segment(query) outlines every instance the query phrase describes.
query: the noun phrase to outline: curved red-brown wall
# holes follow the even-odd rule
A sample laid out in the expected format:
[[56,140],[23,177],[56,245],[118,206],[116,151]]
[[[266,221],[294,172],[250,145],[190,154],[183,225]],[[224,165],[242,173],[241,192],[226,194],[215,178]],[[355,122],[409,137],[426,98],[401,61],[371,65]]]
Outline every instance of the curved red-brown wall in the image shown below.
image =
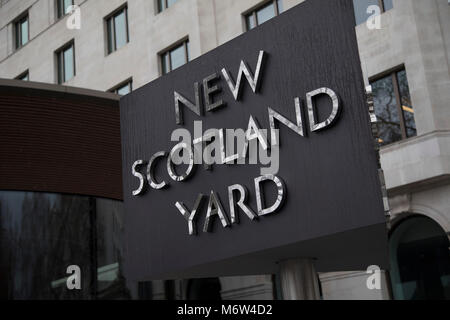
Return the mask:
[[116,199],[122,199],[121,150],[119,110],[118,99],[116,95],[88,90],[10,80],[0,80],[0,190],[17,190],[77,194]]

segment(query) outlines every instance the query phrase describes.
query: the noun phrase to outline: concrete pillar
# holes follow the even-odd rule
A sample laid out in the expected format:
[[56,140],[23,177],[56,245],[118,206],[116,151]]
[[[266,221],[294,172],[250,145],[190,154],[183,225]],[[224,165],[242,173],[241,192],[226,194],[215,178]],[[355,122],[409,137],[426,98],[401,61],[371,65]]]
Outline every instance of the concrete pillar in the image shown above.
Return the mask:
[[282,295],[284,300],[319,300],[320,296],[318,278],[312,259],[307,259],[299,258],[297,259],[293,259],[280,262],[280,275]]

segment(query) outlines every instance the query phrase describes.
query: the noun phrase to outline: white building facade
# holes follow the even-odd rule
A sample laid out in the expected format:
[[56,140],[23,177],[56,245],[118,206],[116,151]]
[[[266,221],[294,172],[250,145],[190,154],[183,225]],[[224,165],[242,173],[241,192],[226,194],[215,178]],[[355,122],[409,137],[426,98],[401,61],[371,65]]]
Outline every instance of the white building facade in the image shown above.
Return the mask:
[[[450,298],[450,262],[448,244],[450,232],[450,3],[446,0],[355,0],[356,29],[364,80],[373,87],[376,113],[379,121],[381,162],[385,175],[391,213],[389,220],[391,271],[381,273],[381,288],[370,290],[366,284],[369,275],[365,270],[319,274],[322,299],[383,299]],[[303,1],[299,0],[34,0],[0,0],[0,78],[29,80],[125,94],[194,59]],[[256,276],[137,284],[129,284],[133,298],[201,298],[216,290],[221,299],[281,299],[277,274]],[[70,5],[76,6],[72,13],[64,14]]]

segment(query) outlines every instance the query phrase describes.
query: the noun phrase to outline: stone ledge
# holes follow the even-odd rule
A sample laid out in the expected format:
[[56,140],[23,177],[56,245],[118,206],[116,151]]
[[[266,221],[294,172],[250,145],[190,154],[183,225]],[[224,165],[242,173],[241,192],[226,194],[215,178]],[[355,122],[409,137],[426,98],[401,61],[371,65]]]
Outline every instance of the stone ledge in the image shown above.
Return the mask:
[[381,158],[381,164],[385,174],[386,186],[390,195],[397,194],[403,192],[405,188],[410,189],[416,187],[422,188],[429,184],[441,183],[450,180],[450,131],[435,131],[427,134],[401,141],[388,146],[383,147],[380,152]]

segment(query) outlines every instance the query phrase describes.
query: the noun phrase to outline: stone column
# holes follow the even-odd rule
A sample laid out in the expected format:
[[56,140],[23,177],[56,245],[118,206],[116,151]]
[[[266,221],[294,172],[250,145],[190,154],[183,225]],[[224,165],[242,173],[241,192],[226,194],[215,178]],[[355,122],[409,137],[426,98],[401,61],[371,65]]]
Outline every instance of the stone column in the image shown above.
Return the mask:
[[299,258],[297,259],[293,259],[280,262],[280,275],[282,294],[284,300],[316,300],[320,299],[318,277],[312,259],[307,259]]

